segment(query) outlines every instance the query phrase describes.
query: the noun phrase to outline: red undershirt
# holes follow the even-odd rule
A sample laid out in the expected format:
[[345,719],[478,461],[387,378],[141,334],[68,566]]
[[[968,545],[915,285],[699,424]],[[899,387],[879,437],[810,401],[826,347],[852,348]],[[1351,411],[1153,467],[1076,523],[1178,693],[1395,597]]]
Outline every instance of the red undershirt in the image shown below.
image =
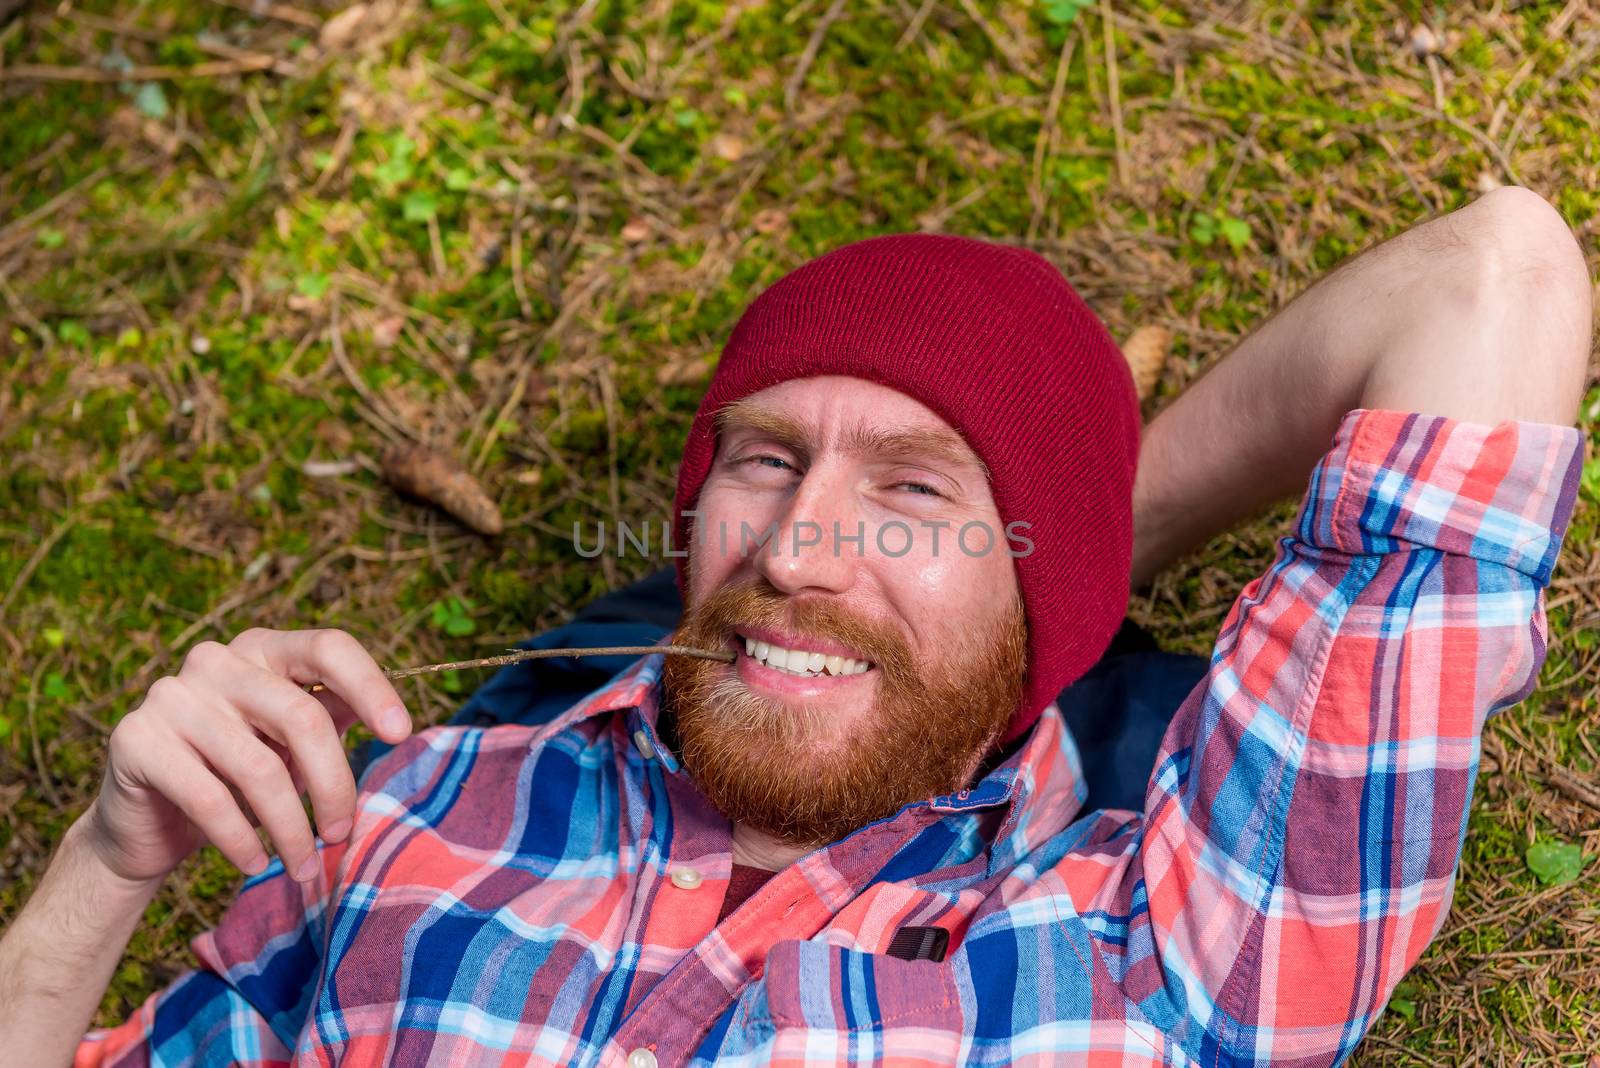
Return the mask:
[[774,873],[766,869],[734,863],[731,869],[730,880],[717,922],[719,923],[764,885]]

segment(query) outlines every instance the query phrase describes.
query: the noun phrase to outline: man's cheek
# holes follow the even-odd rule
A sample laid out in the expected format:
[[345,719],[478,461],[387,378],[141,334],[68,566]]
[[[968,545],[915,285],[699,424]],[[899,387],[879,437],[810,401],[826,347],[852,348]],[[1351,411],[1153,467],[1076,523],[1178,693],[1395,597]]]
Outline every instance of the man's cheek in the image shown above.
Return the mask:
[[738,571],[744,562],[764,551],[770,551],[773,539],[778,532],[776,522],[766,514],[767,509],[751,508],[736,500],[715,498],[702,502],[691,549],[704,562],[696,567],[708,578],[708,585],[718,585]]

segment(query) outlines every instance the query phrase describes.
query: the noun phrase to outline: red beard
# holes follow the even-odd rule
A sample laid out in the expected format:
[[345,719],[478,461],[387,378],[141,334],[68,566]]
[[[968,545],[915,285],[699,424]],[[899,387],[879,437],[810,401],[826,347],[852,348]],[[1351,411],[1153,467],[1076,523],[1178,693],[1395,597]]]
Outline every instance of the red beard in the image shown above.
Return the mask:
[[673,642],[705,648],[727,648],[736,630],[764,627],[839,641],[876,665],[878,687],[871,711],[842,727],[827,708],[777,700],[752,692],[729,665],[684,657],[667,657],[663,675],[664,702],[674,715],[681,760],[703,794],[724,815],[791,845],[815,848],[833,842],[909,803],[966,787],[1018,708],[1024,685],[1027,633],[1020,603],[998,625],[972,635],[935,665],[920,662],[895,630],[862,618],[830,600],[793,601],[761,581],[721,590],[687,611]]

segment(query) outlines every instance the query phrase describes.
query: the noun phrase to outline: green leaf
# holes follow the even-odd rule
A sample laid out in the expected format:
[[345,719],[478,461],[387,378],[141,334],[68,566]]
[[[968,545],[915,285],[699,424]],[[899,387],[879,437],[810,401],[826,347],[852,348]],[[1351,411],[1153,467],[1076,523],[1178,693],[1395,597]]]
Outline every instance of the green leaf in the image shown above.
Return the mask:
[[449,670],[441,673],[441,681],[444,689],[451,694],[461,693],[465,688],[458,670]]
[[470,599],[451,597],[446,601],[436,602],[431,606],[430,613],[432,625],[437,629],[452,637],[463,637],[476,632],[476,623],[469,614],[469,610],[475,605]]
[[42,689],[45,696],[58,700],[66,700],[70,695],[70,688],[61,674],[52,672],[45,677]]
[[1092,6],[1094,0],[1046,0],[1044,7],[1044,15],[1049,22],[1058,26],[1064,26],[1072,24],[1082,11]]
[[461,192],[471,189],[473,178],[471,172],[463,167],[455,167],[448,172],[445,179],[446,188],[455,192]]
[[431,192],[419,189],[408,193],[402,204],[403,217],[411,222],[426,222],[434,218],[437,212],[437,200]]
[[1416,1006],[1415,999],[1421,991],[1418,984],[1410,980],[1405,980],[1397,985],[1388,1003],[1388,1007],[1407,1019],[1414,1019],[1416,1014]]
[[1247,222],[1230,216],[1224,216],[1219,220],[1218,231],[1236,253],[1249,241],[1251,234],[1251,228]]
[[1558,841],[1540,840],[1529,846],[1525,855],[1526,866],[1545,885],[1570,882],[1578,877],[1588,861],[1578,845]]
[[374,169],[374,175],[386,192],[411,179],[414,173],[413,155],[415,150],[415,143],[403,134],[397,134],[390,140],[388,158]]
[[42,634],[47,644],[54,648],[59,648],[64,642],[65,638],[64,633],[60,628],[48,627],[43,630]]
[[12,721],[6,716],[0,713],[0,741],[6,739],[12,733]]
[[1217,221],[1211,214],[1204,212],[1197,212],[1191,217],[1189,231],[1191,239],[1201,246],[1209,246],[1215,239],[1217,235]]
[[134,104],[138,111],[150,118],[160,120],[167,118],[171,112],[161,85],[154,82],[146,82],[141,85],[134,95]]
[[412,163],[406,159],[398,157],[392,157],[375,168],[374,174],[386,192],[410,180],[414,170]]
[[331,282],[329,274],[317,272],[308,272],[297,276],[295,284],[296,290],[302,295],[310,299],[319,299],[326,294]]
[[60,322],[57,327],[57,335],[62,342],[77,346],[87,346],[91,340],[91,334],[79,321],[68,319]]
[[60,247],[64,244],[65,238],[64,232],[58,229],[44,229],[39,232],[36,239],[39,246],[46,249],[55,249]]

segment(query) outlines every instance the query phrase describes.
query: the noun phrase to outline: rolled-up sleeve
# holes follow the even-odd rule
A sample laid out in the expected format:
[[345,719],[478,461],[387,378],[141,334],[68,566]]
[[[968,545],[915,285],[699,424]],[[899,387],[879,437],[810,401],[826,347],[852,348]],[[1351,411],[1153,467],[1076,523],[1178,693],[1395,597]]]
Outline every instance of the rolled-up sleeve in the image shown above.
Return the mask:
[[1584,439],[1575,428],[1525,422],[1482,425],[1393,411],[1357,410],[1344,417],[1330,450],[1315,468],[1295,527],[1268,572],[1244,589],[1222,627],[1206,678],[1182,707],[1167,735],[1146,798],[1142,843],[1118,893],[1149,908],[1125,987],[1133,1002],[1203,1062],[1330,1064],[1348,1055],[1445,919],[1453,889],[1486,716],[1531,691],[1547,649],[1543,597],[1575,500]]
[[198,936],[191,945],[200,966],[182,974],[166,988],[151,995],[135,1014],[116,1027],[92,1031],[79,1044],[73,1068],[142,1068],[147,1065],[169,1068],[230,1065],[246,1068],[279,1068],[290,1063],[298,1034],[308,1016],[322,964],[326,938],[325,910],[346,843],[333,846],[318,845],[324,873],[318,881],[303,885],[290,879],[276,858],[263,873],[247,881],[217,927]]

